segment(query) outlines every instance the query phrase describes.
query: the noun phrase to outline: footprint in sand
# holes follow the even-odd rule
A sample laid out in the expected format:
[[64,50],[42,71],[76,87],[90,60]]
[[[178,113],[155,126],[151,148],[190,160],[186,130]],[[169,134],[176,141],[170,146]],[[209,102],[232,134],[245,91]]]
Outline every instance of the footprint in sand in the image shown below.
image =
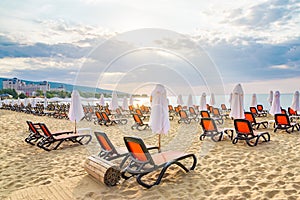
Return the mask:
[[265,196],[269,198],[273,198],[275,195],[279,193],[279,191],[277,190],[270,190],[272,191],[267,191],[265,192]]

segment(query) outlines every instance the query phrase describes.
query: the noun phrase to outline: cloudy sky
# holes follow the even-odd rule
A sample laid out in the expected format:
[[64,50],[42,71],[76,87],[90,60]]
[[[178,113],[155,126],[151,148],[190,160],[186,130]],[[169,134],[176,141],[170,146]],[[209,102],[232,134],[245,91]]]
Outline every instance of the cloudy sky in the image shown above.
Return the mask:
[[146,92],[156,83],[162,83],[166,85],[169,91],[175,94],[192,92],[196,94],[207,92],[223,90],[227,93],[232,90],[236,83],[241,83],[246,93],[268,93],[270,89],[284,92],[293,92],[300,89],[300,0],[229,0],[225,1],[213,0],[208,1],[200,0],[179,1],[173,0],[146,1],[142,0],[27,0],[20,1],[0,0],[0,77],[16,77],[29,80],[45,80],[97,87],[108,89],[115,89],[127,92]]

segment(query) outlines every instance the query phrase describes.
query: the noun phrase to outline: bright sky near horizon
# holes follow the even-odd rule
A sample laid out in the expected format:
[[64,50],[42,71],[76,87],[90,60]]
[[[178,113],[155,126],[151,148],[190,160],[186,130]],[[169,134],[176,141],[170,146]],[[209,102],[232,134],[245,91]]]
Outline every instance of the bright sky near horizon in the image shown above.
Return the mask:
[[[166,84],[169,90],[175,94],[187,92],[186,87],[190,87],[194,93],[210,92],[215,84],[223,84],[226,93],[230,92],[236,83],[242,83],[245,93],[267,93],[271,90],[278,90],[284,93],[293,92],[300,89],[300,0],[243,0],[239,1],[233,0],[222,1],[216,0],[205,1],[201,0],[180,1],[176,0],[156,0],[152,1],[136,0],[28,0],[19,1],[2,0],[0,4],[0,77],[14,77],[30,80],[45,80],[98,87],[106,89],[120,89],[126,92],[145,92],[147,87],[159,82],[165,77],[169,77]],[[206,69],[199,66],[205,64]]]

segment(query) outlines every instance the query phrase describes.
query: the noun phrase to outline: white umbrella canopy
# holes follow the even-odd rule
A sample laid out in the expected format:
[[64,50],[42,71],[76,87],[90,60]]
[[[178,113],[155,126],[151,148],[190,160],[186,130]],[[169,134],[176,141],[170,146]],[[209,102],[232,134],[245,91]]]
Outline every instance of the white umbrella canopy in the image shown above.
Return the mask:
[[206,103],[207,105],[206,100],[206,93],[202,93],[200,101],[200,105],[199,109],[200,111],[203,110],[207,110],[207,106]]
[[32,98],[31,101],[31,107],[36,107],[37,102],[36,99],[37,98]]
[[129,101],[129,105],[131,105],[132,107],[133,103],[133,96],[131,94]]
[[231,111],[229,115],[231,118],[238,119],[244,119],[244,93],[241,84],[237,84],[233,90],[232,94],[231,107]]
[[112,110],[115,110],[119,107],[118,102],[118,97],[116,92],[114,90],[112,93],[111,105],[110,106]]
[[273,95],[274,97],[273,92],[272,90],[271,90],[267,99],[267,100],[269,103],[271,107],[273,100]]
[[193,107],[193,99],[191,94],[189,94],[188,99],[187,106],[189,107]]
[[294,94],[291,107],[294,111],[300,111],[299,100],[299,91],[296,91]]
[[278,91],[277,90],[274,94],[274,95],[271,107],[269,113],[274,116],[276,114],[281,113],[280,98],[280,92]]
[[76,127],[76,122],[81,120],[84,116],[84,112],[79,92],[77,90],[73,90],[71,97],[71,102],[69,111],[68,116],[70,120],[70,121],[75,122],[75,133],[77,132]]
[[105,103],[104,96],[105,95],[101,94],[100,99],[100,104],[101,106],[105,106]]
[[210,105],[213,106],[215,105],[215,97],[214,93],[211,93],[210,100]]
[[179,94],[177,100],[177,104],[179,105],[183,105],[184,104],[183,99],[181,94]]
[[152,99],[151,108],[151,113],[149,121],[149,124],[151,128],[153,133],[157,133],[159,136],[159,144],[158,146],[160,151],[160,140],[161,134],[167,134],[170,128],[169,114],[168,109],[168,104],[167,99],[166,90],[164,86],[160,84],[157,84],[155,88],[152,92],[151,95]]
[[47,108],[48,104],[48,100],[46,96],[44,98],[44,108]]
[[17,105],[20,106],[21,104],[21,100],[18,96],[17,103]]
[[256,107],[257,105],[257,97],[255,93],[252,95],[251,103],[250,106],[252,107]]
[[126,96],[124,96],[123,101],[123,102],[122,106],[123,110],[128,110],[128,100]]

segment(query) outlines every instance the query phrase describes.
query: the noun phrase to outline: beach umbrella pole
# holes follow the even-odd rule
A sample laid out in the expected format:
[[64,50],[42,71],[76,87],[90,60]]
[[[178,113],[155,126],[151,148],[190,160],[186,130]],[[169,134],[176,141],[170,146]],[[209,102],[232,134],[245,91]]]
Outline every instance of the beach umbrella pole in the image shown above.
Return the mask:
[[76,119],[75,122],[75,133],[77,133],[76,126]]
[[161,152],[161,134],[158,134],[158,151]]

